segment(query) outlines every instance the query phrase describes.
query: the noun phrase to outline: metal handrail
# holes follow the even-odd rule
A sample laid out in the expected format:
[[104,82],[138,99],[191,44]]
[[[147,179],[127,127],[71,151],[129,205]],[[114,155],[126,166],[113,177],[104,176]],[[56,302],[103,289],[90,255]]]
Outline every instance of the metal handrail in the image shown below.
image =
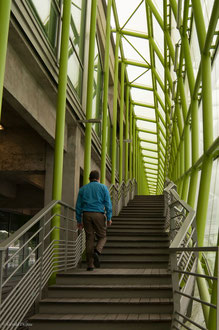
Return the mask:
[[129,200],[134,198],[135,193],[136,195],[137,189],[137,184],[135,179],[131,180],[129,179],[126,183],[123,181],[118,185],[112,184],[109,188],[109,190],[112,202],[113,216],[117,216],[120,212],[123,207],[126,206]]
[[[212,308],[217,308],[217,315],[219,315],[219,310],[218,306],[194,297],[193,293],[195,282],[197,278],[204,278],[209,281],[216,281],[219,279],[214,276],[205,275],[197,273],[197,265],[200,253],[209,251],[216,252],[219,259],[219,247],[198,247],[196,225],[196,213],[185,201],[181,200],[177,192],[174,183],[169,180],[166,181],[164,191],[165,201],[166,231],[169,231],[170,241],[170,263],[172,278],[174,309],[171,329],[177,329],[177,326],[182,325],[187,329],[191,329],[188,323],[196,326],[201,329],[208,330],[190,319],[189,311],[190,302],[193,300],[201,304],[206,305]],[[179,204],[182,209],[182,213],[179,214],[177,208]],[[219,329],[219,324],[217,324],[217,329]],[[218,298],[219,296],[219,287],[218,289]]]
[[[44,288],[52,274],[61,271],[65,271],[76,267],[80,259],[85,248],[85,236],[84,231],[78,232],[75,216],[75,209],[63,202],[53,200],[18,230],[7,239],[0,244],[0,322],[2,330],[12,330],[18,328],[33,303],[40,299]],[[112,200],[114,215],[118,215],[122,207],[126,205],[130,199],[133,199],[136,193],[137,185],[136,180],[130,180],[126,183],[123,181],[119,186],[111,185],[109,189]],[[20,277],[15,286],[3,300],[3,292],[6,285],[12,280],[17,279],[18,273]],[[57,229],[60,231],[60,239],[56,240],[50,241],[51,233]],[[52,221],[55,217],[59,217],[61,224],[57,227],[51,226]],[[59,204],[60,212],[54,214],[54,209]],[[15,253],[11,255],[10,251],[12,247],[16,249]],[[26,271],[18,272],[25,267]]]
[[[85,237],[84,230],[80,233],[77,228],[77,223],[75,219],[75,209],[61,201],[52,201],[31,219],[7,239],[0,244],[0,322],[2,330],[10,330],[17,329],[22,322],[29,309],[31,308],[32,304],[41,298],[42,291],[52,274],[61,271],[65,271],[76,267],[85,248]],[[12,280],[17,283],[4,299],[3,295],[4,289]],[[52,232],[58,229],[60,230],[60,238],[51,242],[50,239]],[[52,221],[55,217],[60,219],[60,226],[52,226]],[[58,206],[60,210],[59,214],[53,212],[54,208]],[[15,253],[11,255],[11,248],[16,249]]]

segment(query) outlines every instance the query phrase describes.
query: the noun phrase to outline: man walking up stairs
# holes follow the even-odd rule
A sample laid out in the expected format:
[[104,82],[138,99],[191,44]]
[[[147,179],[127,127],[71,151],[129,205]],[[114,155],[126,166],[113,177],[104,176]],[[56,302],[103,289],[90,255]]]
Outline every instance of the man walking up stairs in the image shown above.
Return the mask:
[[56,284],[50,287],[48,291],[48,297],[40,302],[39,309],[39,314],[33,316],[30,321],[33,325],[31,330],[58,329],[67,330],[71,329],[80,330],[89,329],[114,330],[129,329],[166,330],[171,328],[172,304],[172,297],[171,276],[168,269],[169,257],[168,249],[169,245],[168,235],[164,230],[164,219],[163,215],[164,205],[163,196],[136,196],[121,212],[118,217],[113,218],[112,225],[108,230],[108,239],[100,258],[101,267],[91,272],[86,272],[86,265],[67,273],[58,274]]

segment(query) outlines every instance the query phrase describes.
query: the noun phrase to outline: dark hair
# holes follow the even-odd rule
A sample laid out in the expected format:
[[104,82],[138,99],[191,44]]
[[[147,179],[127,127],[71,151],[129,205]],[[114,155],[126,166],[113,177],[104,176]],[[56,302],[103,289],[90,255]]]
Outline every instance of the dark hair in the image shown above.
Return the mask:
[[89,180],[92,181],[99,180],[100,176],[98,171],[96,170],[90,172]]

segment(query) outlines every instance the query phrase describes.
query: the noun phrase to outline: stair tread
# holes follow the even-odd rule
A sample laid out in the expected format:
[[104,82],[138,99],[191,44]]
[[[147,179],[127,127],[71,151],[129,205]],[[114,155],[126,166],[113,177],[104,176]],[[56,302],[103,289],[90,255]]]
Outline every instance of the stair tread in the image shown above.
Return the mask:
[[161,320],[166,321],[170,321],[171,319],[171,314],[148,314],[144,313],[138,314],[130,314],[132,313],[122,314],[118,313],[108,314],[104,313],[100,314],[91,313],[93,314],[82,313],[80,314],[37,314],[31,317],[30,320],[41,320],[70,321],[74,320],[81,321],[115,321],[138,321],[136,320],[143,321],[159,321]]
[[115,303],[124,304],[159,304],[171,304],[173,303],[173,299],[169,298],[152,298],[154,297],[146,298],[133,298],[129,297],[131,298],[47,298],[40,301],[40,303],[90,303],[94,303],[113,304],[117,304]]
[[165,288],[169,289],[172,288],[172,285],[164,284],[156,284],[132,285],[124,285],[118,284],[120,285],[115,284],[111,285],[107,284],[108,285],[89,284],[83,285],[79,284],[75,285],[61,284],[56,284],[49,287],[49,290],[54,289],[74,289],[83,288],[87,289],[91,288],[100,289],[133,289],[131,290],[140,289],[146,289],[150,288],[155,289],[160,288],[164,289]]
[[80,268],[76,271],[57,274],[58,277],[67,276],[74,276],[83,275],[95,277],[98,276],[113,276],[111,277],[118,276],[136,276],[136,277],[152,275],[158,275],[162,276],[166,275],[170,276],[171,274],[169,270],[167,269],[160,268],[154,269],[133,269],[135,268],[129,269],[106,269],[108,268],[103,269],[99,268],[100,269],[94,269],[94,271],[92,272],[88,272],[85,270]]

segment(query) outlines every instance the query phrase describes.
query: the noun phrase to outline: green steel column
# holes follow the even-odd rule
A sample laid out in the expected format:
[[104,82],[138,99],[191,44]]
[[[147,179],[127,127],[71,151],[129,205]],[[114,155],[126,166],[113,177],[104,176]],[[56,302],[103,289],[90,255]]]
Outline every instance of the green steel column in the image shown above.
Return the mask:
[[[202,92],[203,114],[203,129],[204,151],[205,155],[203,160],[201,177],[199,193],[198,200],[196,222],[197,220],[197,228],[198,242],[199,246],[203,246],[206,223],[209,196],[210,192],[210,188],[212,168],[213,160],[206,155],[206,152],[213,142],[213,125],[212,102],[211,74],[211,59],[209,49],[207,55],[203,54],[206,39],[206,35],[205,24],[200,0],[192,0],[192,4],[195,21],[201,56],[202,82]],[[205,318],[206,324],[208,324],[209,316],[209,309],[202,305]],[[202,285],[198,283],[200,292],[200,298],[204,293],[204,289]]]
[[[187,172],[189,170],[190,166],[190,125],[188,124],[186,124],[184,130],[184,152],[185,168],[185,172]],[[185,201],[187,201],[188,190],[189,186],[189,174],[185,175],[183,183],[182,198]]]
[[110,38],[110,34],[111,30],[110,25],[111,14],[112,0],[108,0],[107,10],[106,29],[106,35],[105,50],[104,71],[104,81],[103,102],[103,108],[102,129],[102,139],[101,160],[101,183],[105,184],[106,170],[106,158],[107,148],[106,144],[107,136],[107,122],[108,102],[108,98],[109,76],[109,58]]
[[[198,106],[198,99],[192,99],[191,102],[191,127],[192,157],[192,165],[193,167],[199,158],[199,137]],[[188,200],[188,204],[192,207],[194,208],[195,204],[196,195],[198,179],[198,170],[193,168],[191,175],[189,190]]]
[[[202,54],[201,60],[202,76],[202,91],[203,113],[203,130],[204,150],[204,154],[206,152],[213,142],[213,125],[212,102],[211,73],[211,59],[210,54],[204,55]],[[197,210],[197,225],[198,241],[200,246],[203,245],[205,229],[210,189],[212,166],[213,160],[205,155],[203,162],[201,178],[199,194]],[[193,1],[192,2],[198,37],[199,41],[200,51],[202,52],[204,48],[205,39],[206,35],[205,26],[202,10],[200,8],[201,4],[199,0]]]
[[135,166],[136,162],[136,146],[135,142],[136,130],[136,120],[134,116],[133,121],[133,178],[137,179],[136,178],[136,170]]
[[121,85],[120,104],[120,123],[119,127],[120,127],[119,133],[120,141],[119,146],[120,144],[119,151],[119,182],[120,184],[123,180],[123,142],[124,144],[123,137],[123,125],[124,107],[124,77],[125,69],[125,65],[122,61],[121,68]]
[[[92,0],[91,13],[90,29],[89,44],[89,51],[88,68],[87,91],[86,115],[86,117],[87,121],[88,120],[92,118],[92,112],[93,92],[94,70],[95,43],[96,31],[96,18],[97,4],[97,0]],[[84,176],[83,183],[84,185],[88,183],[89,182],[89,178],[91,158],[91,142],[92,124],[90,123],[86,123],[85,136],[84,162]]]
[[129,112],[130,117],[129,122],[130,120],[129,131],[129,137],[131,141],[129,151],[129,179],[132,179],[133,177],[133,160],[132,156],[133,150],[133,138],[132,129],[133,123],[132,125],[133,119],[132,121],[133,117],[133,104],[131,104],[130,107],[130,114]]
[[[57,100],[56,121],[55,141],[54,162],[53,183],[53,187],[52,196],[53,200],[62,200],[62,187],[63,165],[63,149],[64,143],[65,121],[66,96],[67,78],[68,56],[69,31],[70,29],[71,5],[71,0],[65,0],[63,8],[62,33],[61,38],[60,65],[59,69],[58,92]],[[52,231],[51,237],[51,241],[59,241],[60,232],[59,228],[57,228]],[[51,227],[60,227],[60,216],[55,216],[52,220]],[[53,214],[60,214],[60,207],[58,204],[53,210]],[[53,281],[55,277],[54,273],[50,281]]]
[[11,4],[11,0],[0,0],[0,51],[0,101],[0,124],[1,122],[1,112],[2,108],[3,88],[4,80],[5,68],[6,58],[7,48],[8,36],[9,28],[10,16]]
[[116,145],[117,127],[117,106],[118,86],[118,73],[119,61],[118,56],[120,40],[120,35],[117,31],[116,36],[116,41],[115,54],[114,73],[114,86],[113,105],[113,119],[112,138],[112,164],[111,179],[111,183],[114,184],[115,184],[116,164],[116,151],[117,143]]
[[[129,98],[130,90],[129,86],[127,86],[126,91],[126,122],[125,139],[128,140],[129,138]],[[130,144],[127,142],[126,141],[125,148],[125,182],[129,181],[128,180],[128,170],[129,148]]]

